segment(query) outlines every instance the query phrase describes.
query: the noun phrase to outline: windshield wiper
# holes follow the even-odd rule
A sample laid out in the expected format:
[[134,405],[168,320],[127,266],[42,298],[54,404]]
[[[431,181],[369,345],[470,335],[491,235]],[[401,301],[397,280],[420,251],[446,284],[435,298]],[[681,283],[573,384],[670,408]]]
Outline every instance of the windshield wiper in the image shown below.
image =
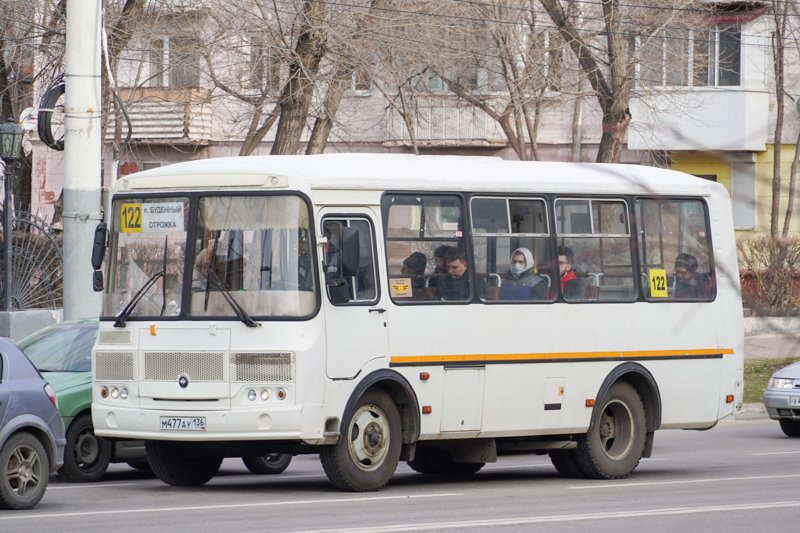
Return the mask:
[[160,271],[153,274],[148,280],[135,294],[125,307],[120,312],[117,316],[117,318],[113,325],[115,327],[124,327],[127,320],[132,313],[135,307],[139,302],[150,287],[152,287],[159,278],[165,275],[164,271]]
[[259,327],[261,324],[253,320],[249,315],[233,296],[227,288],[224,282],[222,282],[213,270],[209,270],[207,274],[207,281],[206,279],[207,288],[211,286],[213,277],[213,287],[221,292],[227,302],[241,322],[248,327]]

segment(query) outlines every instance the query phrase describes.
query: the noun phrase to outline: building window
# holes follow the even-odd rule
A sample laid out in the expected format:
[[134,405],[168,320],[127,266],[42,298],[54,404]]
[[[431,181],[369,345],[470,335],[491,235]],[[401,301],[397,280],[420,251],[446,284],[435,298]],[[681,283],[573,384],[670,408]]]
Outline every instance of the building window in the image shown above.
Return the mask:
[[656,34],[639,38],[639,81],[652,86],[739,86],[741,82],[741,27],[737,24],[719,24],[712,29],[706,30],[698,30],[674,29],[661,31]]
[[169,87],[176,88],[195,87],[199,86],[200,58],[197,40],[190,38],[184,38],[170,37],[151,41],[148,53],[148,71],[147,86],[152,87]]
[[351,91],[352,89],[353,94],[360,96],[367,96],[371,94],[372,86],[370,76],[366,73],[361,71],[355,71],[352,75]]
[[280,92],[281,88],[281,60],[275,48],[269,45],[263,33],[257,32],[250,33],[249,82],[250,88],[262,90],[269,94],[276,94]]

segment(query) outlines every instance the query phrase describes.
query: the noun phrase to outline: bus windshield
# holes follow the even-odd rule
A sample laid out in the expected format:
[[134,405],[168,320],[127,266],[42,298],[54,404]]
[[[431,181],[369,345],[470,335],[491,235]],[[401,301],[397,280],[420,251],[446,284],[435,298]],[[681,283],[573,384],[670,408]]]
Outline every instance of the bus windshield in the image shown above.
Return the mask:
[[[106,287],[103,316],[148,317],[190,316],[240,319],[244,316],[263,317],[301,317],[310,315],[315,311],[317,301],[311,253],[308,206],[297,196],[206,196],[191,198],[151,198],[118,200],[114,205],[114,223],[111,244],[109,281]],[[190,263],[186,261],[186,253],[192,254]],[[189,301],[182,301],[187,293]],[[195,209],[197,217],[190,216]]]
[[[174,316],[179,314],[182,288],[189,211],[187,198],[159,198],[137,199],[126,198],[114,202],[113,209],[114,230],[111,236],[110,249],[110,268],[107,287],[104,293],[102,315],[107,316],[117,316],[128,308],[128,316]],[[141,299],[133,308],[127,307],[142,289]],[[155,280],[149,288],[143,289],[151,280]]]

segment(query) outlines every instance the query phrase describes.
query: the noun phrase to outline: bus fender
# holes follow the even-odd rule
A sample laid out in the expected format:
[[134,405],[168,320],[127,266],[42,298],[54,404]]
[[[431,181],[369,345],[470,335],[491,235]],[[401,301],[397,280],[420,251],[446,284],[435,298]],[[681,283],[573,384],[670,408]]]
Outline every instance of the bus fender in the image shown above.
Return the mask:
[[380,369],[372,372],[363,378],[354,389],[345,407],[340,424],[340,436],[346,432],[346,425],[355,411],[358,400],[371,388],[379,388],[385,391],[393,400],[398,407],[401,416],[403,450],[401,454],[401,460],[413,459],[413,452],[415,444],[419,437],[421,424],[419,404],[414,390],[404,376],[391,369]]
[[[651,373],[641,364],[633,362],[627,362],[619,365],[610,372],[601,385],[596,396],[596,405],[601,405],[610,388],[618,381],[625,381],[631,384],[636,390],[641,398],[645,408],[646,416],[646,442],[643,457],[651,457],[655,430],[660,428],[662,408],[659,389],[657,384]],[[589,431],[598,423],[601,413],[599,409],[595,409],[592,414]]]

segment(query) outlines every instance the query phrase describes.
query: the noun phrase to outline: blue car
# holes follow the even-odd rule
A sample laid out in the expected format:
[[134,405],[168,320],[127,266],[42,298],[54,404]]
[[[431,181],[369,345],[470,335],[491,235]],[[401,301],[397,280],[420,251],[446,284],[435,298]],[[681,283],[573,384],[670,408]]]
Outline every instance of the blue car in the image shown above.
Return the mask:
[[50,474],[56,472],[62,464],[66,442],[64,425],[57,408],[56,392],[10,338],[0,338],[0,509],[28,509],[34,507],[42,498],[46,490]]

